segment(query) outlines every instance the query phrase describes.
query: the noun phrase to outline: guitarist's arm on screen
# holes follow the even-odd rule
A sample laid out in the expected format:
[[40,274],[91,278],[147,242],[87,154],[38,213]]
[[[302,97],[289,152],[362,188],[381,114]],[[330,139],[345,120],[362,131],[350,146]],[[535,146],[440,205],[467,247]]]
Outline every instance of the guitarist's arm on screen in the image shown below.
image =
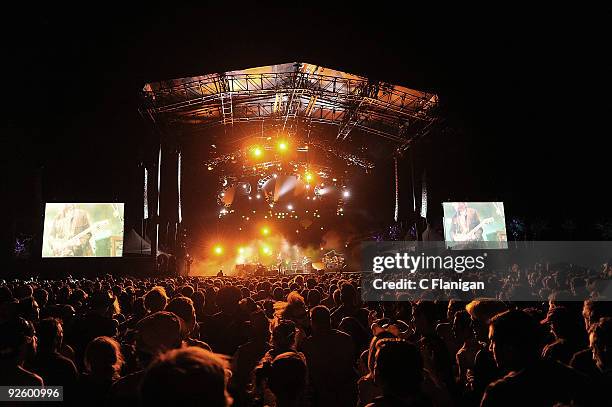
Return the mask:
[[483,240],[482,236],[483,232],[481,227],[482,223],[476,209],[464,207],[452,218],[451,231],[451,235],[454,241],[479,241]]
[[55,256],[93,256],[93,251],[89,242],[92,235],[91,231],[87,233],[81,233],[91,228],[88,215],[84,210],[74,208],[68,206],[54,221],[50,234],[52,250]]
[[[75,245],[73,249],[76,256],[93,256],[93,251],[89,242],[92,236],[91,232],[80,235],[80,236],[75,239]],[[90,223],[88,214],[83,210],[75,210],[75,215],[73,219],[74,229],[74,235],[78,235],[87,229],[90,229]]]

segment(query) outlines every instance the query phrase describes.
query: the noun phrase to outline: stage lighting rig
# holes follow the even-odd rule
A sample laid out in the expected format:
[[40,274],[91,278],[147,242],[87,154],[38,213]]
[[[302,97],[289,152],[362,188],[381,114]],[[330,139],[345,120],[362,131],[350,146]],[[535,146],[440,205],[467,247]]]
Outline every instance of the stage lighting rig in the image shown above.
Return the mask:
[[279,141],[277,146],[279,152],[283,153],[287,152],[289,148],[289,144],[285,141]]
[[258,146],[254,146],[250,148],[250,152],[251,156],[258,159],[262,157],[264,151],[262,147]]

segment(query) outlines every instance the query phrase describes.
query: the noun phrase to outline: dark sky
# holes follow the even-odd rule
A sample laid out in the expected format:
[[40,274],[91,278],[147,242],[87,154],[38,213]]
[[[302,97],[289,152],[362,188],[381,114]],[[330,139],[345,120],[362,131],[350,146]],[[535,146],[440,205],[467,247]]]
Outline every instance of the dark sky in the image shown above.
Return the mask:
[[[391,9],[334,10],[322,9],[262,9],[249,5],[213,9],[120,11],[88,11],[78,15],[55,10],[36,9],[7,16],[3,29],[3,103],[2,140],[13,212],[24,223],[36,213],[34,174],[42,174],[41,200],[128,200],[141,190],[134,173],[143,153],[139,147],[150,135],[138,113],[139,91],[146,82],[294,61],[308,62],[439,94],[452,132],[448,137],[424,141],[418,161],[432,168],[430,187],[438,200],[462,199],[506,201],[507,210],[523,216],[575,217],[584,221],[608,216],[607,200],[609,153],[604,142],[611,132],[602,124],[611,107],[603,78],[610,72],[602,62],[606,37],[595,21],[567,20],[546,12],[469,19]],[[389,198],[380,205],[389,207]]]

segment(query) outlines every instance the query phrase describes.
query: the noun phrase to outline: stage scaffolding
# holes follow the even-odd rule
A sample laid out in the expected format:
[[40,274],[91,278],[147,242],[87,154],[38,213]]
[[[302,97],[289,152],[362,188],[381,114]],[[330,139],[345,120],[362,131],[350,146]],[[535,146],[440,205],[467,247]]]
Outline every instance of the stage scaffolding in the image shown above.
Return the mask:
[[[212,126],[223,126],[227,130],[238,125],[243,126],[252,123],[255,128],[263,128],[264,123],[280,131],[294,134],[307,128],[309,133],[318,127],[325,127],[326,132],[334,131],[334,143],[349,143],[355,132],[387,143],[392,151],[399,153],[409,148],[413,141],[428,134],[438,121],[439,100],[437,95],[375,80],[308,63],[287,63],[283,64],[149,83],[143,87],[140,113],[153,129],[164,152],[164,166],[169,156],[174,163],[180,152],[180,145],[176,142],[178,134],[192,134],[205,137]],[[154,222],[159,225],[159,218],[154,216]],[[167,144],[168,139],[175,140]],[[180,227],[177,221],[176,230]]]

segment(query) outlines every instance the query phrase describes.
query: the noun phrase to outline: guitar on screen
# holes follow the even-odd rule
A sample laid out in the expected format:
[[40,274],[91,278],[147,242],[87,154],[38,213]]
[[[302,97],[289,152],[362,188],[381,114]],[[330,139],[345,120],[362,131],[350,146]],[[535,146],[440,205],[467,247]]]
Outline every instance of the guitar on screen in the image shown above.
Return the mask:
[[493,217],[489,217],[484,219],[475,227],[467,233],[455,233],[453,236],[453,240],[457,242],[473,241],[477,240],[476,232],[480,229],[485,225],[492,223],[495,219]]
[[[51,246],[54,256],[62,257],[69,256],[74,256],[74,249],[79,246],[83,245],[80,239],[88,234],[93,234],[98,232],[110,224],[110,220],[106,219],[95,223],[72,237],[65,239],[55,239],[51,244]],[[88,242],[84,244],[89,244]]]

